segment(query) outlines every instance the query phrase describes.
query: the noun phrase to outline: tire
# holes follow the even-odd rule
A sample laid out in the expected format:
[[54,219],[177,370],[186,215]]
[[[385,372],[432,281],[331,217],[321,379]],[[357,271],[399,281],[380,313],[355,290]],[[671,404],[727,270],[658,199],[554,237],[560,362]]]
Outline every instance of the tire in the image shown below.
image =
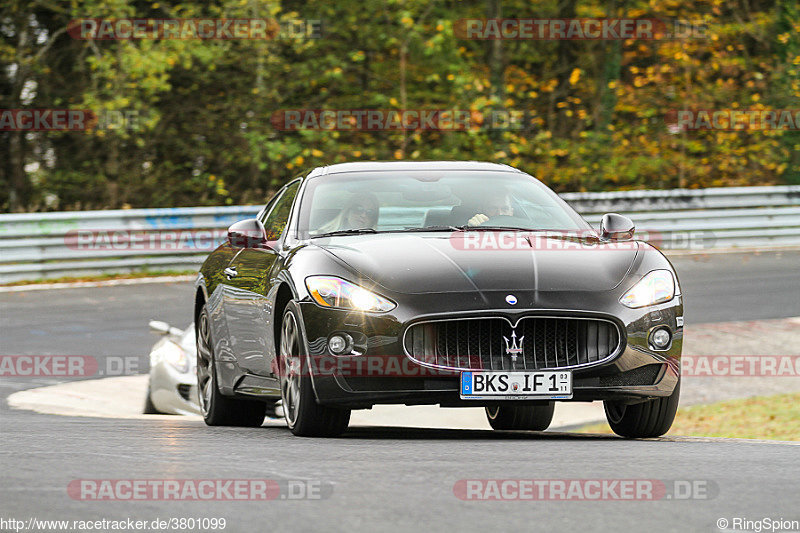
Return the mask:
[[164,414],[156,408],[152,401],[151,396],[151,388],[149,384],[148,385],[145,402],[143,410],[143,414]]
[[204,306],[198,318],[196,338],[197,346],[197,356],[198,398],[205,423],[210,426],[227,426],[258,427],[263,423],[266,407],[264,402],[239,399],[223,395],[219,390],[212,341],[211,343],[208,313]]
[[279,371],[284,417],[290,430],[294,435],[309,437],[331,437],[338,436],[346,430],[349,424],[350,410],[320,405],[317,401],[306,361],[308,349],[298,307],[294,302],[289,302],[283,316],[278,344],[279,348]]
[[496,430],[523,430],[542,431],[547,429],[552,421],[554,410],[554,402],[550,402],[546,405],[541,406],[535,405],[518,406],[502,404],[485,408],[487,419],[491,427]]
[[618,435],[629,438],[652,438],[659,437],[668,432],[674,420],[679,402],[680,390],[680,379],[674,391],[670,396],[658,398],[633,405],[627,405],[611,401],[604,401],[604,407],[607,419],[612,430]]

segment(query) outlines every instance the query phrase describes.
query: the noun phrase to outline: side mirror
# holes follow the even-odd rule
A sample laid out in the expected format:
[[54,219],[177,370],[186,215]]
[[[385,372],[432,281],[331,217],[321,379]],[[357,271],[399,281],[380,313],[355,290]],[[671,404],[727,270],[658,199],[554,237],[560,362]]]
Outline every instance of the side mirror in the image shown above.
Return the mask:
[[170,326],[167,322],[153,320],[149,322],[149,327],[152,332],[160,335],[164,335],[168,334],[170,330]]
[[184,333],[182,329],[170,326],[167,322],[153,320],[149,322],[150,331],[159,335],[166,335],[179,336]]
[[631,240],[634,234],[635,226],[632,220],[627,217],[614,213],[608,213],[603,215],[600,226],[600,231],[601,235],[604,240],[621,241]]
[[239,248],[254,248],[263,246],[267,244],[266,231],[262,223],[257,219],[247,219],[235,223],[228,228],[228,239],[231,246]]

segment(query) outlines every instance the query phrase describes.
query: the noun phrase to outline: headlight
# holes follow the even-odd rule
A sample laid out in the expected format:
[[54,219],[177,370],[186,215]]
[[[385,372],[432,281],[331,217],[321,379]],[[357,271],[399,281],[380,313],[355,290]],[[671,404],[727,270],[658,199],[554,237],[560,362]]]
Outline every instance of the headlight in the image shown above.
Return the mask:
[[316,303],[324,307],[352,309],[375,312],[385,312],[393,309],[397,306],[391,301],[343,279],[331,276],[311,276],[306,279],[306,285],[310,294]]
[[173,366],[178,370],[183,373],[187,372],[189,366],[189,362],[186,354],[183,349],[177,347],[174,349],[168,350],[165,356],[165,360]]
[[155,365],[161,360],[162,360],[168,363],[181,373],[186,373],[189,369],[189,359],[183,349],[175,344],[167,342],[155,351],[151,353],[151,365]]
[[631,308],[637,308],[652,305],[669,301],[676,295],[676,285],[672,272],[665,270],[656,270],[650,272],[646,275],[627,292],[619,301],[624,305]]

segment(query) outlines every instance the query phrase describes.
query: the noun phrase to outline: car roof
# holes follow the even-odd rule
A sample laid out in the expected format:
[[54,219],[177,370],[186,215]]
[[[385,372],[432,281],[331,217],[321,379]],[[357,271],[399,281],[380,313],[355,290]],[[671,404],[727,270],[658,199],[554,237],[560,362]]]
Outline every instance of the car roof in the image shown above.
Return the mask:
[[451,170],[486,171],[523,172],[508,165],[488,162],[474,161],[363,161],[343,163],[315,168],[309,173],[308,177],[330,174],[369,171],[440,171]]

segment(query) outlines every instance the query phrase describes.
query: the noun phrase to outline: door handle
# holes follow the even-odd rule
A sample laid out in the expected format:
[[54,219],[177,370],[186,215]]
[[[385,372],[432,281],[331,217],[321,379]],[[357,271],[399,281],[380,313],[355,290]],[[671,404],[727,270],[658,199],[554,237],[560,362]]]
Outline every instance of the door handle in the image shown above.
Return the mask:
[[229,280],[237,276],[238,274],[236,267],[226,267],[223,272],[228,280]]

